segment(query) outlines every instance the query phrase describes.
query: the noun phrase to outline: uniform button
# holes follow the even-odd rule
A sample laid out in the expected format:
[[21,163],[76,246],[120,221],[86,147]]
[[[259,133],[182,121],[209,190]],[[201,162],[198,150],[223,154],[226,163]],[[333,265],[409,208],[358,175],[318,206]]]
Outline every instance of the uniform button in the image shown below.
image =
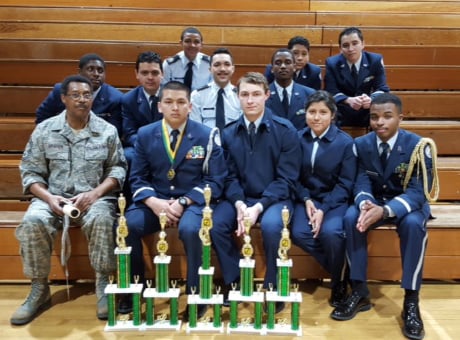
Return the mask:
[[173,191],[175,190],[175,187],[174,186],[170,186],[170,190]]
[[387,185],[383,185],[383,189],[386,189],[387,187]]

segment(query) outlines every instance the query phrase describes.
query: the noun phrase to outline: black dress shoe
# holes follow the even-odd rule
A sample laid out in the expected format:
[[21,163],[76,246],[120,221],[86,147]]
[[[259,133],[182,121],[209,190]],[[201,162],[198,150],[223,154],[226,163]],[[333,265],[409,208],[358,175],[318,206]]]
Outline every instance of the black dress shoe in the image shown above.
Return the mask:
[[404,303],[404,307],[402,312],[403,326],[403,330],[402,328],[403,333],[407,338],[419,340],[424,338],[425,333],[424,330],[423,322],[421,318],[418,304],[415,302],[407,302],[409,303]]
[[358,312],[366,311],[371,309],[371,304],[369,298],[361,296],[358,292],[354,291],[347,299],[345,302],[334,309],[331,314],[331,318],[337,320],[343,321],[344,320],[349,320],[355,317]]
[[122,294],[118,304],[118,313],[123,314],[128,314],[132,312],[132,306],[133,304],[132,299],[132,295],[130,294],[124,294],[123,296]]
[[336,286],[332,288],[331,293],[330,300],[329,298],[329,303],[331,307],[337,307],[345,302],[347,297],[347,282],[345,281],[340,281]]
[[[202,304],[197,304],[197,320],[201,319],[205,314],[208,308],[208,305]],[[187,321],[189,320],[189,306],[188,304],[185,312],[184,315],[184,320]]]

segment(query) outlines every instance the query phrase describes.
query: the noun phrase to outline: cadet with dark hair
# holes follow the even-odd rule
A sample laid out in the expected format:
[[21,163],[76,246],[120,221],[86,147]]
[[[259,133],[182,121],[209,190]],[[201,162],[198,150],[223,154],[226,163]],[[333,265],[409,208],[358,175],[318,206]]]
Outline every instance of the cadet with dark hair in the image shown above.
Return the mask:
[[202,48],[203,37],[200,31],[194,27],[188,27],[181,32],[180,43],[183,49],[174,56],[167,59],[163,62],[164,82],[175,81],[182,82],[192,90],[200,88],[207,85],[211,80],[211,76],[209,68],[210,64],[210,57],[200,52]]
[[382,55],[364,51],[364,41],[362,31],[355,27],[350,27],[343,30],[339,36],[339,46],[341,53],[337,55],[327,58],[326,62],[325,85],[325,90],[333,95],[338,107],[338,113],[337,122],[339,126],[354,126],[369,127],[369,109],[372,99],[381,94],[389,91],[386,81],[386,76]]
[[[293,78],[296,83],[318,90],[322,88],[321,69],[320,67],[314,64],[310,63],[310,45],[309,40],[301,36],[295,36],[289,40],[287,48],[293,52],[295,63],[295,71],[293,75]],[[269,83],[273,82],[275,78],[272,72],[272,64],[266,65],[265,75]]]
[[[121,98],[123,93],[105,82],[106,74],[106,65],[104,60],[97,54],[91,53],[82,56],[79,62],[78,70],[79,74],[89,79],[91,83],[93,92],[92,108],[91,109],[93,113],[102,118],[116,127],[120,138],[122,135]],[[57,83],[47,97],[36,110],[36,123],[38,124],[46,119],[57,115],[63,111],[65,107],[61,100],[61,84]]]

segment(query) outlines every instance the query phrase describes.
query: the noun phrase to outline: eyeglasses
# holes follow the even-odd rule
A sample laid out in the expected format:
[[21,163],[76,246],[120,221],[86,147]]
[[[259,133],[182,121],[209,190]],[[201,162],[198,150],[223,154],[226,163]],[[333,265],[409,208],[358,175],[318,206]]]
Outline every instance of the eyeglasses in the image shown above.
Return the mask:
[[90,93],[82,93],[84,94],[76,93],[71,93],[66,95],[76,101],[77,100],[79,100],[81,98],[88,100],[92,99],[92,94]]

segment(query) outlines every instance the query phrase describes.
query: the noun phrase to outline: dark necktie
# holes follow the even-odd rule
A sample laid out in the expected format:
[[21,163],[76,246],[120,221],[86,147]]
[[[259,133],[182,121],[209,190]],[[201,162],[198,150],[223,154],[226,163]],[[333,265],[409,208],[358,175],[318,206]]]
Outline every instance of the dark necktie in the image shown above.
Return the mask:
[[170,145],[171,150],[174,151],[176,147],[178,136],[180,132],[179,130],[175,129],[171,131],[171,135],[172,139]]
[[224,127],[225,125],[225,117],[224,102],[223,97],[224,93],[224,89],[220,88],[217,95],[216,106],[216,126],[221,132]]
[[256,129],[256,127],[253,121],[249,125],[249,138],[251,146],[251,148],[253,148],[255,143]]
[[282,105],[284,110],[285,116],[286,117],[288,117],[289,107],[289,103],[288,94],[286,88],[283,88],[283,94]]
[[388,143],[384,142],[380,143],[381,154],[380,155],[380,159],[382,166],[383,170],[384,169],[386,168],[388,155],[389,149],[390,148]]
[[351,70],[351,74],[354,82],[355,87],[357,84],[358,76],[358,72],[356,68],[355,64],[352,64]]
[[184,84],[190,88],[190,90],[192,85],[193,71],[193,62],[189,62],[187,65],[188,68],[185,74],[184,79]]
[[158,97],[154,95],[150,96],[150,110],[152,121],[153,122],[158,113]]

